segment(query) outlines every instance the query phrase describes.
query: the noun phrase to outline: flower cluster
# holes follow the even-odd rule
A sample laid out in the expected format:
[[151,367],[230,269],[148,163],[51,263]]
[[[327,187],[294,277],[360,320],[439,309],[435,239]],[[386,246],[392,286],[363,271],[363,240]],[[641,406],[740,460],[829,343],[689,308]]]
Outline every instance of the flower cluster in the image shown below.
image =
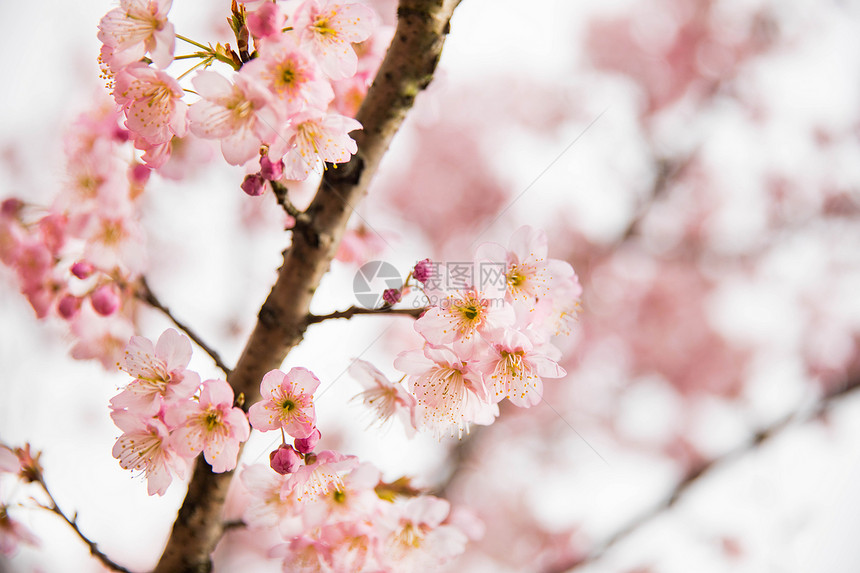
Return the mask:
[[[359,464],[358,458],[330,450],[314,451],[322,436],[316,425],[313,395],[320,382],[308,369],[297,367],[287,372],[272,370],[264,376],[261,385],[262,400],[250,407],[249,418],[254,428],[261,431],[279,430],[293,439],[293,445],[282,443],[270,456],[270,467],[255,465],[244,468],[240,476],[250,497],[243,518],[248,527],[279,531],[282,541],[269,553],[283,558],[285,570],[342,571],[422,571],[463,551],[466,540],[465,534],[446,520],[450,517],[448,502],[431,496],[421,496],[402,503],[393,499],[399,491],[381,482],[379,471],[369,464]],[[418,493],[406,487],[409,496]]]
[[[135,146],[144,152],[143,161],[152,168],[160,168],[169,158],[174,138],[182,138],[188,130],[198,137],[219,140],[224,157],[232,165],[243,165],[261,154],[268,162],[242,186],[250,194],[260,194],[264,179],[303,180],[325,163],[346,163],[357,148],[349,133],[362,125],[341,112],[355,113],[357,100],[362,100],[379,60],[376,42],[361,51],[361,60],[352,45],[368,40],[377,18],[365,4],[327,0],[310,0],[289,6],[273,2],[258,3],[250,12],[234,3],[230,24],[236,37],[238,52],[218,43],[214,49],[175,34],[173,25],[166,18],[172,1],[125,0],[101,19],[99,37],[103,44],[100,60]],[[228,64],[234,70],[229,77],[212,70],[200,70],[191,82],[199,100],[188,105],[180,80],[164,70],[181,57],[173,58],[176,38],[187,42],[203,50],[180,58],[199,58],[206,68],[216,61]]]
[[75,358],[99,358],[106,368],[115,364],[125,342],[131,334],[135,308],[132,286],[146,268],[143,234],[137,215],[137,201],[149,177],[149,169],[127,157],[123,150],[130,133],[118,124],[119,114],[109,107],[103,107],[80,117],[65,142],[67,161],[67,180],[62,192],[48,208],[38,208],[15,198],[6,199],[0,208],[0,261],[16,270],[20,287],[40,319],[54,314],[67,321],[78,342],[71,352]]
[[[277,537],[268,542],[274,546],[269,553],[282,558],[285,571],[353,571],[358,572],[427,571],[461,553],[472,530],[459,524],[447,501],[406,488],[402,492],[393,484],[382,483],[379,470],[368,463],[359,464],[353,456],[343,456],[329,450],[308,456],[311,460],[304,471],[279,476],[263,465],[246,466],[240,475],[248,497],[242,519],[253,532],[277,532]],[[313,495],[302,495],[302,484],[312,475],[321,486]]]
[[250,432],[248,421],[241,408],[233,406],[234,396],[232,388],[225,380],[213,379],[201,382],[198,373],[187,369],[192,353],[190,341],[173,329],[167,329],[155,344],[143,337],[132,337],[125,350],[125,356],[119,367],[135,379],[111,400],[112,419],[123,432],[113,447],[113,456],[119,459],[121,467],[141,472],[147,479],[149,494],[163,495],[172,480],[171,472],[181,477],[185,476],[189,462],[201,452],[216,474],[236,468],[240,444],[248,439]]
[[[505,399],[520,407],[529,407],[541,402],[544,378],[561,378],[566,372],[557,362],[561,352],[549,342],[552,335],[568,333],[577,312],[581,290],[576,274],[568,263],[547,257],[546,233],[523,226],[513,235],[508,248],[490,242],[478,247],[473,264],[456,268],[425,260],[418,263],[411,274],[431,305],[415,323],[415,330],[425,339],[423,348],[401,352],[394,362],[395,367],[405,373],[408,392],[398,384],[390,382],[375,368],[358,362],[352,373],[368,388],[361,396],[385,420],[396,413],[418,428],[427,428],[437,434],[454,433],[461,435],[473,423],[490,425],[498,414],[498,403]],[[400,297],[388,297],[394,302]]]

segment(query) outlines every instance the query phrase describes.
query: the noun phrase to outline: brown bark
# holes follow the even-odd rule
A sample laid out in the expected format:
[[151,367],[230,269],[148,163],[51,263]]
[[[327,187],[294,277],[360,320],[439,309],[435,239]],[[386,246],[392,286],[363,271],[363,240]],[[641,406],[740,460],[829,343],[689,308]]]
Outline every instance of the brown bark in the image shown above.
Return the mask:
[[[334,255],[354,206],[363,198],[382,158],[417,94],[429,84],[439,59],[451,16],[460,0],[402,0],[399,5],[397,28],[389,50],[357,116],[364,129],[355,136],[359,150],[349,163],[327,169],[315,198],[293,231],[292,244],[285,254],[278,278],[258,316],[258,321],[236,366],[228,378],[236,393],[245,393],[245,407],[259,399],[259,384],[265,372],[280,367],[290,350],[300,342],[309,323],[310,302]],[[223,532],[222,509],[232,473],[214,474],[201,457],[197,462],[189,488],[155,573],[197,573],[211,571],[211,554]]]

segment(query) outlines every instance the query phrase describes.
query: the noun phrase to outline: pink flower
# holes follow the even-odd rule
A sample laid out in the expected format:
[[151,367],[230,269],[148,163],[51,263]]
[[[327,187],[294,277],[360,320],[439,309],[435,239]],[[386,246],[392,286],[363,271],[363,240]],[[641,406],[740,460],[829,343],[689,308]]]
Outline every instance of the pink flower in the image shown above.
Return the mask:
[[490,424],[498,414],[498,405],[489,403],[485,385],[479,372],[470,367],[468,360],[460,357],[448,348],[427,346],[422,350],[405,351],[399,354],[394,363],[395,367],[408,374],[410,388],[417,401],[416,418],[439,434],[456,431],[460,435],[467,429],[470,423]]
[[466,535],[454,526],[442,524],[451,509],[449,503],[443,499],[426,495],[409,499],[405,503],[389,506],[385,520],[389,529],[385,553],[388,561],[399,571],[417,572],[435,569],[440,564],[463,552],[467,541]]
[[154,146],[168,143],[174,135],[182,137],[186,131],[186,105],[181,99],[185,93],[176,80],[166,73],[141,63],[135,63],[124,68],[117,74],[113,94],[116,101],[122,108],[126,116],[125,124],[136,140],[141,139],[147,144]]
[[541,401],[543,393],[542,378],[560,378],[567,373],[557,363],[561,353],[553,346],[547,343],[536,348],[532,340],[524,333],[514,329],[506,329],[490,344],[491,350],[488,357],[475,363],[475,367],[483,373],[492,401],[498,402],[507,397],[514,404],[521,407],[529,407],[537,404]]
[[453,289],[434,306],[415,322],[414,328],[431,344],[436,345],[448,344],[457,341],[471,342],[477,334],[498,328],[512,325],[515,319],[513,308],[501,297],[473,288]]
[[276,157],[282,154],[285,165],[285,178],[293,180],[303,180],[308,178],[312,172],[318,172],[321,162],[335,163],[346,163],[357,150],[356,142],[348,135],[350,131],[361,129],[361,124],[356,120],[336,114],[327,114],[319,111],[309,110],[294,116],[282,139],[276,140],[270,149],[270,155]]
[[316,454],[309,454],[306,458],[306,465],[300,467],[286,484],[289,489],[289,493],[299,502],[316,499],[330,491],[344,488],[340,472],[348,471],[358,466],[358,459],[354,456],[347,456],[331,450],[325,450]]
[[175,37],[173,24],[167,21],[167,15],[173,0],[120,0],[120,6],[108,12],[100,21],[98,39],[113,50],[109,63],[111,70],[117,70],[141,59],[146,52],[150,53],[152,61],[160,68],[166,68],[173,60]]
[[280,113],[287,116],[297,113],[306,106],[321,110],[326,109],[334,94],[330,84],[320,73],[316,63],[288,38],[284,36],[277,42],[266,42],[260,47],[259,56],[242,67],[241,74],[246,75],[268,88],[280,105]]
[[547,268],[547,238],[544,231],[534,229],[528,226],[522,226],[512,236],[507,250],[495,243],[484,243],[477,248],[475,258],[480,261],[505,263],[505,277],[508,299],[512,301],[533,301],[546,295],[548,291],[549,274]]
[[126,347],[124,357],[119,368],[135,378],[126,388],[111,400],[111,406],[115,409],[130,408],[141,414],[155,415],[160,408],[162,399],[171,400],[179,400],[190,397],[200,385],[200,378],[198,374],[187,369],[192,353],[191,343],[188,338],[173,329],[167,329],[159,338],[155,346],[148,338],[133,336]]
[[291,498],[282,498],[281,492],[289,478],[272,472],[271,467],[260,464],[249,466],[244,466],[239,476],[242,483],[252,498],[245,508],[243,518],[250,527],[263,527],[270,528],[288,520],[295,513],[294,502]]
[[247,13],[246,20],[249,32],[256,38],[267,38],[279,35],[284,26],[285,16],[281,11],[278,5],[273,2],[265,2],[258,8]]
[[370,463],[362,463],[344,476],[338,488],[332,489],[326,494],[306,503],[302,516],[304,525],[309,528],[313,528],[327,522],[341,521],[345,522],[354,521],[373,515],[381,500],[375,490],[381,479],[381,472]]
[[241,74],[235,76],[234,84],[216,72],[204,70],[198,73],[192,81],[195,89],[203,99],[191,105],[188,114],[192,133],[204,139],[220,139],[222,153],[229,164],[240,165],[258,155],[261,143],[273,139],[279,121],[272,108],[274,101],[270,93],[251,79]]
[[163,495],[172,480],[171,472],[184,479],[189,464],[170,447],[168,428],[159,419],[150,417],[146,418],[134,414],[128,411],[114,411],[111,416],[116,425],[124,432],[116,442],[112,450],[112,456],[118,459],[122,468],[143,472],[146,477],[149,495]]
[[264,375],[261,385],[261,393],[263,400],[252,405],[248,414],[251,423],[254,428],[263,431],[281,429],[294,438],[306,438],[312,433],[315,426],[315,413],[312,394],[319,387],[319,381],[309,370],[299,367],[294,367],[286,374],[279,370],[273,370]]
[[137,211],[134,205],[126,200],[113,205],[109,202],[105,201],[94,205],[93,209],[79,217],[77,222],[80,226],[78,236],[87,242],[82,255],[100,269],[109,270],[120,267],[136,274],[142,273],[146,269],[147,261],[144,232],[136,216]]
[[330,0],[321,3],[316,0],[308,0],[296,10],[295,26],[299,33],[303,47],[309,48],[312,54],[317,58],[323,71],[333,79],[345,78],[356,74],[358,58],[351,44],[368,39],[373,29],[376,14],[368,7],[358,3],[337,3]]
[[394,416],[398,416],[403,423],[409,435],[414,434],[415,423],[413,419],[416,401],[401,384],[390,382],[384,374],[371,364],[359,359],[355,359],[350,367],[348,372],[366,389],[355,397],[372,408],[380,424],[384,424]]
[[106,370],[112,370],[116,368],[118,361],[122,359],[124,350],[134,331],[133,326],[127,317],[117,314],[107,318],[100,316],[87,306],[83,306],[80,311],[70,322],[70,329],[76,341],[70,352],[72,357],[79,360],[88,359],[98,359]]
[[375,230],[371,229],[361,223],[358,227],[346,230],[343,236],[335,257],[338,261],[361,265],[373,259],[383,252],[388,245],[387,238]]
[[213,472],[220,473],[232,470],[236,467],[240,444],[248,439],[250,432],[250,427],[243,411],[238,407],[233,407],[234,395],[232,387],[224,380],[214,379],[203,382],[199,401],[186,401],[178,403],[166,411],[165,420],[174,429],[171,434],[172,445],[181,456],[191,458],[203,451],[205,459],[212,467]]

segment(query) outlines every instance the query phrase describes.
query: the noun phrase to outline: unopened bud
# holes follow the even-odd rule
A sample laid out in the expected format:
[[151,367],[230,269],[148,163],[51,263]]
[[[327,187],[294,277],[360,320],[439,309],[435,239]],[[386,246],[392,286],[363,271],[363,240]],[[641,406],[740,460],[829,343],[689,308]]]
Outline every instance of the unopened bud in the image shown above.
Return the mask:
[[279,180],[283,175],[284,164],[282,160],[278,160],[277,162],[272,162],[267,155],[261,155],[260,162],[261,168],[260,175],[265,179],[271,181]]
[[241,189],[247,194],[251,196],[260,196],[264,191],[264,185],[265,181],[261,175],[259,173],[255,174],[250,174],[246,176],[241,185]]
[[103,316],[108,316],[112,314],[119,308],[120,298],[113,286],[109,285],[103,285],[94,290],[90,295],[90,301],[94,310],[99,314]]
[[295,472],[301,464],[301,458],[298,452],[288,445],[282,444],[279,448],[270,453],[270,465],[278,474],[285,475]]
[[419,282],[425,283],[431,276],[433,269],[433,263],[429,258],[421,261],[416,264],[413,270],[413,277]]
[[401,300],[402,294],[400,290],[391,288],[393,289],[387,289],[384,291],[382,296],[384,301],[387,305],[393,305]]
[[59,301],[57,309],[60,316],[67,320],[74,318],[80,310],[82,302],[82,298],[66,293],[68,294],[63,295]]
[[313,432],[306,438],[295,439],[294,444],[297,451],[303,454],[308,454],[312,452],[321,438],[321,432],[316,428],[314,428]]
[[70,270],[73,275],[78,278],[83,280],[88,278],[92,275],[95,270],[95,268],[93,264],[87,261],[80,261],[73,264]]

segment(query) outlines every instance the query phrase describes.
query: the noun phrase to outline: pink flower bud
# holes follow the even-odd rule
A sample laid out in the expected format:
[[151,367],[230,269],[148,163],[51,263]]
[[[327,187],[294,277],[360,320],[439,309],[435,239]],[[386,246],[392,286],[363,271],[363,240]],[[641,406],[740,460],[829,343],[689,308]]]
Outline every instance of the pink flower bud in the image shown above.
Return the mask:
[[307,438],[295,439],[294,444],[297,451],[303,454],[308,454],[312,452],[321,438],[321,432],[315,427],[313,431]]
[[283,176],[284,164],[282,160],[278,160],[277,162],[273,162],[264,154],[260,159],[261,170],[260,175],[265,179],[271,181],[275,181],[279,179]]
[[247,175],[241,185],[241,189],[250,196],[258,196],[262,194],[264,190],[264,185],[265,181],[261,175],[259,173]]
[[120,298],[113,286],[109,284],[98,287],[90,295],[90,301],[94,310],[101,315],[108,316],[112,314],[118,309],[120,302]]
[[282,475],[293,473],[298,469],[301,464],[301,458],[298,452],[288,445],[282,444],[278,449],[270,453],[270,466],[278,473]]
[[16,198],[10,198],[0,202],[0,213],[3,217],[16,218],[23,207],[23,202]]
[[432,274],[433,269],[433,265],[432,261],[428,258],[421,261],[416,264],[413,270],[413,277],[418,281],[423,283],[429,279]]
[[71,268],[71,273],[76,277],[83,280],[89,277],[93,274],[95,268],[90,262],[86,261],[80,261],[73,264]]
[[393,305],[400,301],[402,296],[400,289],[395,289],[387,289],[384,291],[382,296],[384,301],[387,305]]
[[82,298],[66,293],[59,301],[57,309],[61,317],[67,320],[74,318],[80,310],[82,302]]
[[144,164],[136,163],[128,170],[128,178],[130,183],[136,185],[145,185],[150,177],[152,169]]

